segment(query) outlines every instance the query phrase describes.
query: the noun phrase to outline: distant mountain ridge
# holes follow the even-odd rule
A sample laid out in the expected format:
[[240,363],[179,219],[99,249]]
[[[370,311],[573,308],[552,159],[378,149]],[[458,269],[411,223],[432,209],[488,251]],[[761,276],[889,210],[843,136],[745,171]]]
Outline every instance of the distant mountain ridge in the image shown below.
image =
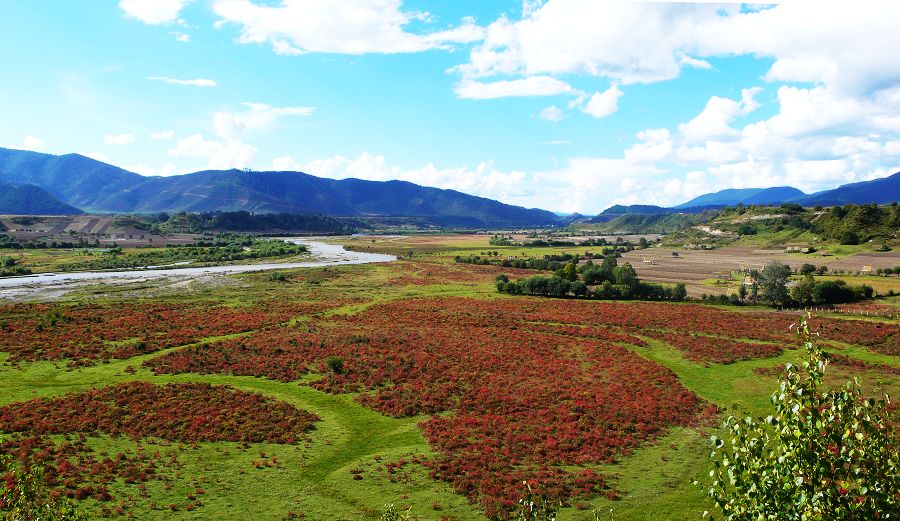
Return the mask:
[[842,185],[834,189],[819,192],[790,201],[807,206],[813,206],[817,205],[828,206],[848,204],[864,204],[868,203],[887,204],[900,200],[900,171],[890,176],[879,179]]
[[42,188],[33,184],[20,185],[0,182],[0,214],[17,215],[74,215],[83,213],[80,209],[62,202]]
[[674,209],[684,209],[715,205],[724,206],[733,206],[738,204],[751,205],[776,205],[786,203],[794,203],[806,206],[830,206],[848,204],[888,204],[900,200],[900,171],[888,177],[868,181],[846,184],[833,189],[807,194],[793,187],[788,186],[764,188],[728,189],[700,196],[680,205],[674,207]]
[[818,205],[827,206],[850,204],[888,204],[900,200],[900,172],[885,178],[843,185],[834,189],[808,194],[789,186],[763,188],[729,189],[702,195],[674,207],[664,207],[652,205],[613,205],[594,217],[578,221],[585,224],[599,225],[599,229],[610,233],[625,230],[639,230],[649,233],[664,233],[697,223],[707,210],[717,210],[727,206],[744,205],[778,205],[786,203],[794,203],[809,207]]
[[259,213],[318,213],[335,216],[398,216],[434,218],[445,223],[458,223],[468,226],[529,226],[558,224],[561,220],[550,211],[529,209],[455,191],[426,187],[403,181],[369,181],[357,179],[326,179],[299,172],[249,172],[237,170],[205,171],[170,177],[147,177],[76,154],[59,156],[14,150],[0,149],[0,182],[27,183],[37,185],[61,200],[90,212],[139,213],[190,211],[196,212],[244,210]]
[[614,205],[593,218],[597,222],[604,222],[623,215],[656,215],[674,213],[698,213],[704,210],[737,205],[776,205],[786,203],[794,203],[806,206],[830,206],[848,204],[866,204],[870,203],[887,204],[900,200],[900,172],[884,178],[843,185],[833,189],[807,194],[796,188],[787,186],[763,188],[727,189],[699,196],[679,205],[671,207],[663,207],[652,205]]
[[[582,218],[579,214],[563,217],[545,210],[524,208],[451,190],[426,187],[403,181],[370,181],[355,179],[334,180],[298,172],[205,171],[173,177],[146,177],[78,154],[54,155],[0,148],[0,183],[42,189],[43,195],[33,191],[31,196],[37,203],[32,207],[19,204],[21,210],[44,210],[29,213],[78,212],[140,213],[190,211],[198,212],[243,210],[258,213],[317,213],[336,216],[422,217],[448,226],[521,226],[564,225]],[[808,195],[793,187],[730,189],[703,195],[671,208],[649,205],[613,206],[587,222],[604,223],[626,215],[662,215],[678,213],[696,214],[705,210],[736,205],[796,203],[808,206],[845,204],[888,203],[900,200],[900,172],[886,178],[851,184]],[[8,205],[14,200],[24,201],[20,188],[1,188]]]
[[808,195],[798,189],[788,186],[781,187],[734,189],[727,189],[697,197],[673,208],[680,209],[699,207],[708,207],[717,205],[726,206],[732,206],[738,204],[750,205],[755,204],[759,205],[776,204],[795,200]]

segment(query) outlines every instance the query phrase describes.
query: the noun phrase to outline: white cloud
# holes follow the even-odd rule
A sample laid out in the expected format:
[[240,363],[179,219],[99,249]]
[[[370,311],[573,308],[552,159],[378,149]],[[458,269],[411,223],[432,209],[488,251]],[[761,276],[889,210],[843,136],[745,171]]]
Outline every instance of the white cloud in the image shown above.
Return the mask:
[[463,80],[454,87],[457,97],[465,99],[493,99],[507,97],[549,96],[576,92],[571,85],[563,81],[547,76],[532,76],[526,78],[498,81],[486,83],[473,80]]
[[583,112],[597,118],[602,118],[614,114],[618,109],[618,100],[624,93],[619,89],[617,85],[613,84],[610,88],[603,92],[598,92],[592,95],[583,109]]
[[672,144],[670,138],[670,133],[668,129],[662,128],[658,129],[649,129],[639,132],[636,136],[637,142],[627,149],[624,154],[624,159],[630,163],[635,164],[654,164],[665,160],[669,158],[672,152]]
[[549,0],[538,7],[533,4],[517,22],[501,17],[487,27],[484,40],[471,50],[468,62],[452,69],[470,79],[506,75],[546,75],[577,74],[609,78],[622,84],[657,82],[677,78],[683,67],[710,68],[711,64],[703,58],[746,56],[774,59],[773,64],[765,76],[770,81],[807,82],[825,85],[840,94],[869,94],[896,83],[900,77],[900,54],[884,52],[896,45],[896,20],[900,18],[900,1],[874,0],[862,2],[786,2],[764,9],[742,9],[740,4],[722,5],[703,3],[601,1],[593,0]]
[[190,41],[190,35],[185,33],[175,32],[171,32],[173,33],[169,33],[178,41],[184,43],[189,43]]
[[188,172],[180,172],[176,166],[170,163],[166,163],[162,168],[156,168],[144,165],[144,164],[125,167],[126,170],[145,176],[160,176],[165,177]]
[[22,143],[26,148],[31,149],[42,148],[46,143],[40,138],[33,136],[29,135],[24,137]]
[[900,107],[900,89],[883,91],[877,96],[863,99],[835,93],[823,86],[806,88],[783,86],[778,91],[778,112],[768,118],[737,126],[738,118],[758,109],[758,88],[744,89],[737,100],[713,96],[697,116],[676,127],[677,132],[664,128],[648,129],[636,134],[634,142],[618,157],[579,157],[568,160],[563,168],[526,174],[536,188],[515,198],[515,202],[557,210],[591,213],[613,204],[640,204],[676,205],[702,194],[732,187],[794,186],[809,193],[848,183],[883,177],[900,169],[900,123],[895,115]]
[[693,58],[683,53],[678,59],[678,63],[682,66],[686,66],[698,69],[712,69],[712,65],[707,61]]
[[247,0],[214,0],[213,9],[222,23],[234,23],[241,27],[239,43],[269,43],[278,54],[299,54],[313,52],[349,54],[418,52],[438,48],[447,48],[450,44],[474,42],[482,38],[482,30],[470,19],[455,27],[427,33],[408,32],[405,27],[414,21],[429,23],[431,19],[428,13],[405,11],[401,9],[401,0],[343,0],[339,3],[328,0],[283,0],[273,5],[266,5]]
[[19,150],[36,151],[42,149],[46,144],[43,139],[31,135],[27,135],[22,139],[21,143],[3,145],[4,148]]
[[441,168],[431,163],[418,168],[404,169],[394,165],[390,165],[384,156],[363,152],[356,158],[349,158],[341,155],[300,163],[289,157],[278,157],[273,163],[273,170],[286,170],[301,171],[317,176],[335,179],[354,178],[379,181],[394,180],[402,180],[426,186],[456,190],[470,194],[513,202],[526,197],[535,190],[534,179],[523,171],[504,172],[495,168],[491,161],[480,162],[475,168],[460,167],[454,168]]
[[624,158],[606,158],[576,157],[568,160],[565,166],[559,169],[534,173],[535,178],[541,190],[531,195],[531,203],[536,206],[567,212],[593,212],[609,205],[614,194],[621,198],[631,193],[641,193],[641,197],[645,197],[643,189],[649,180],[666,171],[653,165],[636,163]]
[[208,140],[198,133],[179,140],[174,148],[169,151],[169,155],[175,157],[186,157],[207,159],[207,168],[218,170],[234,168],[244,168],[250,165],[257,152],[255,148],[239,141],[221,140]]
[[99,152],[85,152],[80,155],[105,163],[111,164],[111,160],[104,154]]
[[252,102],[245,102],[241,104],[251,109],[255,114],[262,115],[266,117],[295,116],[310,116],[316,108],[307,106],[275,107],[267,104]]
[[750,123],[739,130],[729,126],[734,115],[743,113],[756,106],[751,94],[744,90],[744,99],[740,102],[714,97],[698,117],[679,127],[682,140],[678,150],[679,162],[703,164],[739,163],[752,156],[756,161],[782,162],[852,158],[857,165],[862,161],[873,167],[883,160],[881,156],[885,148],[882,144],[900,137],[900,117],[894,115],[896,110],[890,97],[863,99],[836,95],[824,87],[804,88],[782,86],[778,92],[779,112],[770,118]]
[[150,138],[154,140],[162,140],[171,139],[174,135],[174,131],[167,130],[165,131],[156,132],[150,134]]
[[551,105],[541,110],[538,116],[539,118],[547,121],[556,122],[562,121],[565,117],[563,111],[559,108],[554,105]]
[[180,12],[189,0],[120,0],[119,7],[130,17],[135,18],[147,24],[155,25],[177,21]]
[[119,146],[131,144],[135,141],[135,136],[131,134],[105,134],[103,138],[104,144],[108,145]]
[[602,1],[590,0],[550,0],[519,21],[511,22],[503,16],[488,27],[485,40],[471,52],[469,63],[457,68],[465,77],[486,77],[501,74],[583,74],[608,77],[624,84],[653,82],[677,77],[681,66],[679,59],[688,54],[684,48],[692,41],[695,26],[718,17],[719,6]]
[[896,22],[900,16],[900,3],[889,0],[870,0],[862,2],[791,2],[755,12],[747,12],[716,20],[712,23],[697,28],[697,52],[703,55],[728,55],[745,54],[776,59],[766,76],[769,81],[810,82],[824,85],[840,94],[858,94],[874,92],[900,79],[900,55],[884,52],[896,44]]
[[303,171],[304,165],[295,161],[292,157],[288,156],[281,156],[283,157],[278,157],[273,160],[272,169],[274,171]]
[[769,126],[775,131],[786,136],[799,136],[826,132],[832,134],[845,133],[900,132],[900,116],[896,115],[895,108],[883,102],[884,98],[869,99],[838,95],[826,87],[804,88],[783,86],[777,91],[781,109],[780,113],[769,121]]
[[762,90],[757,87],[749,89],[743,89],[742,94],[742,101],[737,101],[716,96],[711,97],[703,111],[696,117],[690,121],[679,126],[679,130],[686,140],[698,142],[714,139],[718,139],[739,136],[740,132],[730,126],[737,117],[748,114],[759,107],[753,97]]
[[169,150],[169,155],[176,157],[190,157],[207,159],[207,168],[214,169],[243,168],[248,167],[256,156],[258,150],[245,142],[246,135],[251,132],[272,130],[277,122],[284,117],[312,115],[314,108],[301,106],[279,107],[261,103],[246,102],[241,104],[247,109],[237,113],[227,112],[216,112],[213,117],[213,126],[216,139],[207,139],[200,133],[191,135],[178,141],[175,147]]
[[207,87],[216,87],[218,83],[214,80],[206,79],[179,79],[167,77],[151,76],[146,79],[157,81],[169,84],[186,86]]
[[674,162],[679,165],[691,165],[707,169],[708,191],[731,187],[759,187],[789,185],[810,192],[831,188],[838,185],[881,177],[900,168],[900,160],[894,152],[900,151],[893,144],[900,141],[900,118],[896,117],[897,100],[893,92],[886,90],[877,96],[866,98],[838,94],[826,86],[807,88],[783,86],[778,89],[779,111],[772,117],[746,124],[741,130],[730,126],[735,117],[757,108],[753,89],[744,89],[741,101],[713,97],[700,115],[679,127]]

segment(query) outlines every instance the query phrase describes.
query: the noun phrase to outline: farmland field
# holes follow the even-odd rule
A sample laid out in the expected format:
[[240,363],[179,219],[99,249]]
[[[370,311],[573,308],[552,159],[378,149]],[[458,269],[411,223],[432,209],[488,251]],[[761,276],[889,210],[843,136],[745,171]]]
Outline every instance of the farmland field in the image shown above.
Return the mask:
[[[778,260],[796,269],[807,262],[816,266],[826,266],[830,272],[840,270],[855,274],[846,276],[848,283],[874,285],[878,291],[885,293],[890,289],[900,293],[900,277],[863,277],[854,275],[868,266],[872,269],[891,268],[900,264],[900,252],[894,251],[882,253],[866,252],[853,255],[842,255],[824,256],[813,254],[787,254],[780,250],[767,250],[732,246],[706,251],[686,251],[678,249],[654,248],[647,250],[637,250],[624,254],[623,258],[632,263],[641,277],[652,282],[686,282],[691,295],[697,296],[702,292],[723,294],[737,286],[738,277],[733,284],[717,285],[713,282],[718,278],[724,279],[740,269],[761,269],[764,264],[772,260]],[[678,257],[673,257],[672,251],[678,252]]]
[[[405,257],[393,263],[285,270],[285,281],[262,273],[231,275],[224,284],[178,286],[152,281],[82,287],[50,302],[0,302],[0,449],[24,461],[47,465],[47,483],[94,517],[154,519],[379,519],[386,503],[409,509],[414,518],[472,520],[505,513],[520,496],[524,480],[543,496],[562,502],[561,520],[622,519],[697,519],[712,506],[693,481],[707,474],[707,440],[722,414],[737,410],[765,412],[778,368],[799,356],[791,327],[800,313],[661,302],[591,301],[504,296],[494,289],[497,274],[529,275],[532,271],[454,263],[453,256],[491,248],[485,236],[354,238],[343,243]],[[817,312],[811,320],[827,350],[835,354],[833,382],[859,374],[868,388],[900,389],[900,321]],[[645,268],[666,271],[670,264],[739,263],[740,254],[724,251],[715,260],[689,255]],[[506,256],[558,253],[560,249],[500,248]],[[637,251],[626,255],[647,279]],[[896,300],[881,299],[876,305],[895,308]],[[684,270],[672,274],[672,282],[686,279]]]

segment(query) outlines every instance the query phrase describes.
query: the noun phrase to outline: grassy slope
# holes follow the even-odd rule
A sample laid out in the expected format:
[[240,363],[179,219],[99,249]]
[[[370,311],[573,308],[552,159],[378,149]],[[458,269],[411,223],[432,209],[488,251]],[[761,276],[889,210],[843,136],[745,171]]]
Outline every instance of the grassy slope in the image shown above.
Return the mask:
[[[443,514],[462,520],[483,518],[480,513],[443,483],[431,480],[423,469],[411,469],[410,482],[393,484],[375,471],[377,455],[388,461],[410,454],[430,452],[416,425],[422,418],[392,419],[359,406],[350,395],[333,396],[295,383],[275,382],[259,378],[212,375],[155,376],[139,367],[142,361],[157,354],[72,370],[61,364],[42,362],[16,368],[0,367],[0,403],[54,395],[135,379],[163,382],[191,380],[230,385],[271,395],[321,416],[309,444],[290,447],[260,444],[245,450],[230,442],[179,448],[183,477],[168,491],[157,481],[148,486],[158,509],[150,510],[150,499],[137,499],[132,511],[142,519],[219,519],[238,515],[242,517],[279,518],[291,510],[305,512],[309,519],[377,519],[384,503],[409,504],[420,519],[436,519]],[[697,519],[709,506],[702,492],[689,483],[706,475],[706,429],[677,428],[652,445],[640,449],[616,465],[602,467],[623,495],[617,502],[602,498],[562,511],[562,520],[590,520],[594,508],[610,519]],[[391,286],[385,283],[397,273],[385,266],[353,266],[336,268],[291,271],[305,279],[285,284],[269,282],[263,273],[235,277],[239,283],[199,293],[166,297],[176,300],[212,299],[245,306],[264,296],[298,299],[326,295],[363,298],[366,302],[336,311],[354,314],[379,301],[430,296],[461,295],[496,299],[492,285]],[[633,348],[637,353],[670,367],[686,386],[705,399],[729,410],[765,411],[774,381],[753,373],[753,369],[794,360],[797,352],[787,352],[778,358],[707,367],[685,360],[678,351],[654,340],[647,348]],[[460,239],[444,245],[393,245],[397,248],[449,250],[440,260],[449,263],[455,253],[499,249]],[[170,511],[162,505],[172,503],[183,505],[193,477],[203,482],[203,507],[191,513]],[[875,362],[900,365],[896,359],[844,345],[844,354]],[[252,464],[260,450],[277,455],[283,463],[278,469],[256,469]],[[100,449],[114,451],[137,446],[131,440],[92,438],[91,443]],[[87,291],[67,298],[110,299],[122,288],[112,292]],[[119,483],[111,490],[120,497],[135,490]],[[350,469],[364,469],[363,480],[353,480]],[[532,249],[517,249],[529,255],[544,254]],[[132,375],[124,372],[128,365],[139,369]],[[434,500],[441,511],[431,509]]]

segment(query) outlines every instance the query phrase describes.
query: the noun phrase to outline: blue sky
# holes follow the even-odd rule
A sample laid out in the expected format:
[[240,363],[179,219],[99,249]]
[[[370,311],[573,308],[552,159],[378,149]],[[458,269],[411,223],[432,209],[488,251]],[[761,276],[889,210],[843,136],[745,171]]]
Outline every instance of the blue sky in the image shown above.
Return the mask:
[[809,192],[900,171],[900,58],[895,51],[900,2],[791,2],[770,6],[727,4],[585,0],[428,2],[391,0],[102,0],[95,2],[8,0],[0,8],[0,56],[5,66],[0,88],[0,145],[52,153],[78,152],[147,175],[176,175],[198,170],[234,168],[299,170],[333,178],[401,179],[480,195],[531,207],[594,213],[614,203],[678,204],[694,196],[727,187],[792,185]]

